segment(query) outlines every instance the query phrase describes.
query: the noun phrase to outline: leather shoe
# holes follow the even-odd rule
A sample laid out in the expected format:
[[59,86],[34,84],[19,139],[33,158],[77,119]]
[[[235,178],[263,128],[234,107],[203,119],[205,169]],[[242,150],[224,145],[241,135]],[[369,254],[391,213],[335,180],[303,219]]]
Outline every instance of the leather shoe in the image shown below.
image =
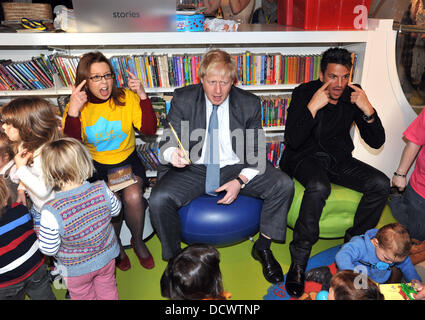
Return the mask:
[[126,271],[130,269],[131,268],[131,264],[128,256],[125,254],[124,258],[120,259],[118,256],[116,259],[116,267],[123,271]]
[[131,242],[131,246],[132,246],[135,253],[138,259],[140,264],[145,268],[147,269],[151,269],[155,266],[153,257],[152,256],[150,252],[148,252],[149,254],[146,258],[142,258],[136,251],[133,239],[132,237],[130,241]]
[[285,286],[287,293],[293,297],[300,298],[304,291],[305,273],[305,267],[299,264],[295,264],[291,263],[289,270],[286,276]]
[[257,250],[254,245],[252,249],[252,254],[253,258],[259,261],[262,265],[263,270],[263,274],[266,280],[273,284],[275,284],[284,281],[283,273],[280,264],[276,260],[273,255],[270,249],[261,250]]

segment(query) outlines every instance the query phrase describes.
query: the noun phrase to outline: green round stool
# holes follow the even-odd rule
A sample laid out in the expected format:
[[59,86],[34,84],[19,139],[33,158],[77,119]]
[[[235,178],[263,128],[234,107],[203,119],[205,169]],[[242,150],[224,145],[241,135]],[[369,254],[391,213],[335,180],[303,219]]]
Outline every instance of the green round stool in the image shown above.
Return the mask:
[[[319,222],[320,232],[319,237],[324,238],[339,238],[344,237],[345,231],[353,225],[354,217],[358,205],[362,196],[362,194],[356,191],[343,187],[339,185],[331,184],[331,192],[327,200]],[[295,179],[293,179],[295,191],[293,200],[287,218],[287,225],[293,229],[297,220],[305,188]]]

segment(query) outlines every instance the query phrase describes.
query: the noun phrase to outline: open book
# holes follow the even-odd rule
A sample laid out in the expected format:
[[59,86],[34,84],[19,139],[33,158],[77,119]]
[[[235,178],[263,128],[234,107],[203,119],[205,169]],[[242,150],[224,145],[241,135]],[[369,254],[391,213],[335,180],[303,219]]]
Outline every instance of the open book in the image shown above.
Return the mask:
[[111,191],[115,192],[123,189],[137,182],[135,178],[134,177],[132,170],[131,165],[128,165],[120,167],[109,170],[108,175],[108,187],[109,187]]
[[379,288],[381,292],[384,296],[386,301],[387,300],[414,300],[412,293],[417,293],[416,290],[416,285],[414,284],[400,283],[393,283],[391,284],[379,284]]

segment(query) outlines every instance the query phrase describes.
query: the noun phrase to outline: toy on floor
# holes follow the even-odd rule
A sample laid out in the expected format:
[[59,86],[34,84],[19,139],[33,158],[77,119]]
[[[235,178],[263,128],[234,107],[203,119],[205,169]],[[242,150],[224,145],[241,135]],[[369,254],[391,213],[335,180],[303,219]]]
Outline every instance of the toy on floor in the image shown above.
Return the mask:
[[[267,293],[262,299],[269,300],[317,300],[317,293],[323,290],[327,290],[329,289],[328,285],[324,287],[319,283],[312,281],[306,281],[304,293],[301,297],[297,299],[290,296],[286,291],[284,282],[277,284],[273,285],[268,289]],[[340,250],[341,245],[337,245],[337,246],[330,248],[311,257],[308,262],[306,270],[307,271],[311,269],[323,266],[329,267],[331,274],[336,273],[335,258],[336,253]]]
[[326,290],[322,290],[318,292],[316,296],[316,300],[328,300],[328,298],[329,292]]

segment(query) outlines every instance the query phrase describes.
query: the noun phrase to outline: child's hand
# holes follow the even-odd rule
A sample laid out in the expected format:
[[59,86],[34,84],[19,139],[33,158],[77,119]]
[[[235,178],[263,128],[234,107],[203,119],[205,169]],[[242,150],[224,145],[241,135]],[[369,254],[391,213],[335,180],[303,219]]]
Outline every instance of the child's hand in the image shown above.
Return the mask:
[[411,281],[412,285],[416,285],[416,289],[418,293],[417,294],[413,294],[413,296],[415,299],[416,300],[425,300],[425,294],[424,285],[418,280],[413,280]]
[[25,191],[23,190],[18,190],[17,195],[17,197],[16,202],[19,203],[23,204],[25,207],[27,204]]
[[128,84],[129,89],[136,93],[140,98],[140,99],[145,100],[147,97],[147,95],[145,91],[142,83],[140,79],[139,79],[132,73],[128,70],[127,71],[129,75]]
[[22,166],[28,165],[27,164],[29,160],[32,156],[33,154],[25,149],[24,149],[15,155],[14,160],[17,169],[18,169]]

